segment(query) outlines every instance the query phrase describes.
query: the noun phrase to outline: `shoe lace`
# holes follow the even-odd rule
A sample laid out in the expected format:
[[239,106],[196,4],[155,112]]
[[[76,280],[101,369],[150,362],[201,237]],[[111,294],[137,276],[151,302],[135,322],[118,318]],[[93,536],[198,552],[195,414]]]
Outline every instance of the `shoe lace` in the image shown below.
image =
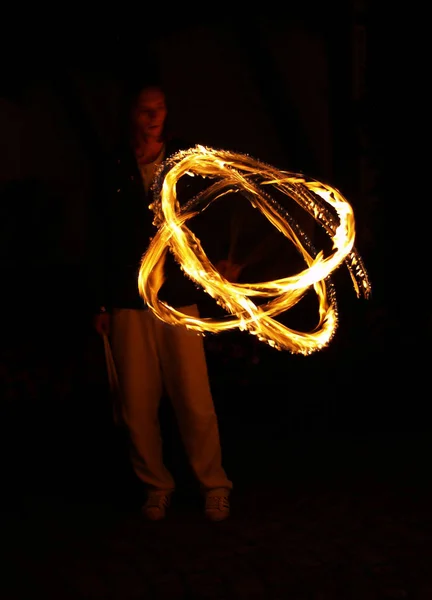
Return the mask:
[[222,495],[220,496],[213,495],[207,497],[206,502],[206,509],[217,509],[223,511],[229,509],[229,502],[227,496]]

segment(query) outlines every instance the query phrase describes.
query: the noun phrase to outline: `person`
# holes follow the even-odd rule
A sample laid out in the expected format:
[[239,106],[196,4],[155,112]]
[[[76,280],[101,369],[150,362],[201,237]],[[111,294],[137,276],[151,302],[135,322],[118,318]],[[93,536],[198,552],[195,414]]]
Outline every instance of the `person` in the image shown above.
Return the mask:
[[[158,81],[140,85],[128,98],[126,114],[125,136],[106,171],[108,178],[97,213],[97,269],[93,274],[97,308],[94,320],[96,331],[109,339],[118,378],[121,413],[128,435],[133,470],[146,489],[146,499],[142,510],[148,519],[159,520],[164,518],[176,485],[172,474],[164,464],[159,409],[162,396],[166,394],[171,402],[189,463],[204,497],[204,513],[211,521],[222,521],[230,515],[230,495],[233,485],[223,468],[219,426],[210,384],[203,338],[197,333],[180,326],[169,325],[156,318],[145,305],[138,289],[138,273],[142,257],[155,231],[151,207],[153,191],[151,186],[156,168],[165,158],[192,145],[172,135],[168,127],[168,110],[166,94]],[[166,280],[159,293],[160,297],[186,314],[198,316],[199,289],[184,274],[169,254],[166,263]]]

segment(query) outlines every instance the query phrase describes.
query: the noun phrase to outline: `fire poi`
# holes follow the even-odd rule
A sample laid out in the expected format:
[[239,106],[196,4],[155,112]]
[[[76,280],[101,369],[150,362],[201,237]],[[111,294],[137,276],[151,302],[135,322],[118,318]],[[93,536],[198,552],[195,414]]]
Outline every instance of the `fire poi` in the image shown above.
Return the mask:
[[[138,279],[139,294],[158,318],[171,325],[183,326],[201,333],[217,333],[236,328],[246,330],[274,348],[307,355],[323,348],[331,342],[338,325],[338,313],[335,290],[330,276],[343,262],[347,268],[357,297],[369,298],[371,291],[370,281],[362,259],[355,247],[355,220],[352,206],[339,191],[329,185],[294,172],[282,171],[244,154],[197,145],[193,148],[179,152],[169,158],[159,167],[153,187],[155,200],[151,207],[157,231],[142,259]],[[294,245],[304,260],[305,268],[297,274],[275,280],[256,283],[243,283],[231,282],[222,275],[208,258],[201,242],[188,226],[188,220],[233,189],[238,190],[280,232]],[[164,279],[164,267],[167,251],[172,253],[186,275],[209,294],[228,314],[223,318],[195,318],[187,315],[157,298]],[[292,199],[318,223],[332,242],[332,250],[326,257],[323,251],[317,251],[297,222],[272,196],[271,190],[276,190]],[[293,307],[310,287],[314,290],[319,302],[317,326],[311,331],[304,332],[289,328],[274,318]],[[177,196],[177,183],[184,175],[205,177],[211,184],[181,206]],[[264,303],[258,304],[256,298],[265,299]]]

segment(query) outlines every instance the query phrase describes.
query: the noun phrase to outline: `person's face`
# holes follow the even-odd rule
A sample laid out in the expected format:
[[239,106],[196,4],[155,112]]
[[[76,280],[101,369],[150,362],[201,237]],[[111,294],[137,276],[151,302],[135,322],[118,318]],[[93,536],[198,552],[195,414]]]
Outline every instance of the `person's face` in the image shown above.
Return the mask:
[[132,116],[134,125],[138,133],[145,138],[159,139],[161,137],[167,113],[166,99],[164,93],[158,87],[150,87],[145,89],[139,94],[135,108]]

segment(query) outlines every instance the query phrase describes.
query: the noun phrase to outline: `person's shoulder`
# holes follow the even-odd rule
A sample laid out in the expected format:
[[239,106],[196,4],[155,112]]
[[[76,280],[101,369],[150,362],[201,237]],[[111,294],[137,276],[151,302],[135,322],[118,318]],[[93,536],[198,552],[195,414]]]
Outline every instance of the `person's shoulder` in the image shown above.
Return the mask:
[[117,145],[110,149],[106,156],[107,160],[112,166],[130,164],[133,160],[133,155],[131,149],[129,145],[122,143],[117,144]]

